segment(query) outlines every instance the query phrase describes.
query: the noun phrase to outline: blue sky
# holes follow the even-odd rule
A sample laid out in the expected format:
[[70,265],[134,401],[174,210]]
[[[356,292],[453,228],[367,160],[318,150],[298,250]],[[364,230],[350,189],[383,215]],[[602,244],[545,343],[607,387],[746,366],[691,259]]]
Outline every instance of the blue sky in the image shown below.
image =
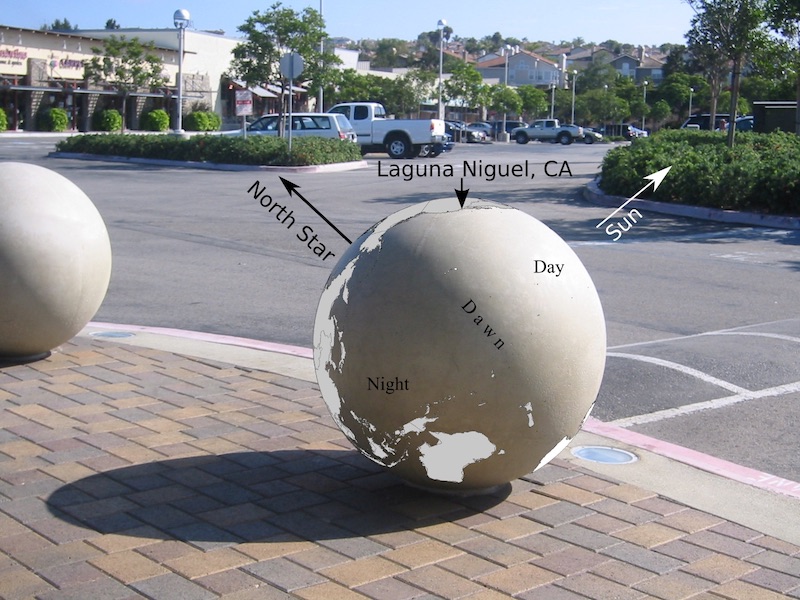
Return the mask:
[[[505,36],[557,42],[581,37],[588,41],[601,42],[611,38],[624,43],[655,45],[668,42],[682,44],[693,12],[684,0],[502,0],[498,2],[479,2],[471,0],[321,0],[329,35],[356,39],[390,37],[413,40],[421,32],[435,29],[438,20],[443,17],[454,30],[454,34],[464,37],[481,37],[498,31]],[[169,3],[158,0],[93,1],[77,0],[68,3],[52,0],[37,0],[33,2],[10,1],[5,4],[0,22],[4,25],[33,28],[65,18],[83,28],[102,28],[108,18],[114,18],[123,27],[172,27],[172,13],[179,8],[189,9],[196,29],[224,29],[228,35],[235,35],[237,27],[255,10],[266,10],[275,0],[175,0]],[[283,0],[282,5],[300,10],[308,5],[319,10],[320,0]]]

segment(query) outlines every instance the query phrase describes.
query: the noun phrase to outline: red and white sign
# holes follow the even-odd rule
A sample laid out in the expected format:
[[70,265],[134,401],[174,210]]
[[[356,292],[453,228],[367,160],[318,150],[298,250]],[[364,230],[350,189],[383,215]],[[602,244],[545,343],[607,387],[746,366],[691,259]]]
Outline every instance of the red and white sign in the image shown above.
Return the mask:
[[249,116],[253,114],[253,103],[252,92],[248,90],[237,90],[235,93],[235,112],[236,116]]

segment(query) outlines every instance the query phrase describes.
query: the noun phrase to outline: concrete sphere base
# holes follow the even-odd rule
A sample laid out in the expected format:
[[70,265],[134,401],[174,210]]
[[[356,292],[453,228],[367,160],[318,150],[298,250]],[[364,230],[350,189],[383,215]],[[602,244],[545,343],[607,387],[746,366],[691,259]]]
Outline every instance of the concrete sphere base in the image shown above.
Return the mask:
[[371,228],[351,246],[333,270],[319,303],[314,332],[314,360],[322,395],[340,429],[362,453],[416,486],[459,493],[496,487],[543,466],[569,443],[590,411],[599,390],[605,365],[606,339],[604,317],[596,289],[578,257],[560,237],[536,219],[509,206],[470,199],[462,209],[455,196],[408,207]]
[[106,294],[111,272],[111,248],[105,224],[91,200],[72,182],[51,170],[31,164],[6,162],[0,164],[0,308],[0,358],[17,358],[41,355],[71,338],[83,328],[98,310]]

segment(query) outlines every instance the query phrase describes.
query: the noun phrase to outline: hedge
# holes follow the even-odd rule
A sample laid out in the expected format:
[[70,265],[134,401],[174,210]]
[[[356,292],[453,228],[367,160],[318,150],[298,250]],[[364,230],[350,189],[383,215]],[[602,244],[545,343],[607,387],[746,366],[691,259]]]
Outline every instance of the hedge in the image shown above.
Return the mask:
[[0,132],[5,131],[7,130],[8,126],[8,121],[7,116],[5,112],[1,107],[0,110]]
[[361,160],[360,145],[344,140],[308,137],[294,139],[291,157],[286,139],[269,136],[251,135],[245,139],[237,136],[209,135],[196,135],[187,139],[169,135],[90,134],[70,137],[57,143],[56,150],[62,152],[115,156],[229,164],[262,165],[286,165],[299,166],[345,162]]
[[767,133],[737,132],[733,149],[726,146],[724,133],[686,130],[660,132],[648,138],[637,139],[629,146],[612,149],[604,158],[600,186],[605,193],[621,196],[630,196],[642,187],[644,176],[671,165],[671,170],[659,188],[649,196],[654,200],[718,208],[784,215],[800,215],[800,137],[786,132]]

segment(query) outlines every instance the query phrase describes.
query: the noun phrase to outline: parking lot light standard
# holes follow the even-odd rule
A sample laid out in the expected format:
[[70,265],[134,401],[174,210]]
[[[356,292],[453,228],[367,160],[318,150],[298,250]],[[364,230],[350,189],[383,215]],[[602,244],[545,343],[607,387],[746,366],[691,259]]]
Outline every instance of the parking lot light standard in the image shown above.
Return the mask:
[[190,14],[188,10],[184,9],[175,10],[173,17],[174,25],[178,30],[179,51],[178,62],[178,71],[177,86],[178,94],[177,113],[176,118],[177,122],[174,131],[177,133],[183,133],[182,122],[182,113],[183,91],[182,71],[184,50],[185,30],[190,21]]
[[437,28],[439,32],[439,74],[438,97],[438,118],[442,121],[444,118],[444,111],[442,101],[443,77],[443,56],[444,34],[444,29],[447,24],[446,19],[440,19],[437,24]]
[[642,131],[646,131],[645,125],[646,111],[647,106],[646,103],[648,81],[646,79],[643,83],[643,101],[644,99],[642,118]]

